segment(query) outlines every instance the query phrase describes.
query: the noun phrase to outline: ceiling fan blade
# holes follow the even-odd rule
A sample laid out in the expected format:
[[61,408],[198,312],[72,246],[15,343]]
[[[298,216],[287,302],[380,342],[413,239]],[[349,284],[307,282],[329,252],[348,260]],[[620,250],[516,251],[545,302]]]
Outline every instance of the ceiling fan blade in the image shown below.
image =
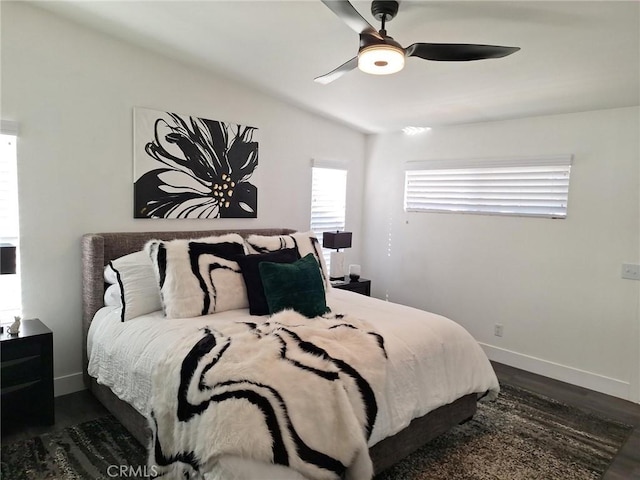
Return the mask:
[[324,75],[315,78],[314,81],[323,84],[327,84],[337,79],[346,73],[358,67],[358,58],[354,57],[332,71]]
[[358,34],[366,34],[374,37],[378,39],[382,39],[382,37],[375,28],[368,23],[358,12],[348,0],[322,0],[323,3],[330,9],[348,26]]
[[425,43],[415,43],[406,48],[406,56],[416,56],[427,60],[440,61],[470,61],[504,57],[519,51],[520,47],[512,47],[488,45],[470,44]]

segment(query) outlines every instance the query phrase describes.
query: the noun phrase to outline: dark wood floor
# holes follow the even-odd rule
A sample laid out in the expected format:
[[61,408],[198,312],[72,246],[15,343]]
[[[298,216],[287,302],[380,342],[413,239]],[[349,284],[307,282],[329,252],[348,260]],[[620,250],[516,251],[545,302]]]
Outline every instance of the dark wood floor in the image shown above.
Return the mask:
[[[603,477],[604,480],[640,480],[640,405],[520,370],[494,362],[494,368],[501,383],[506,383],[533,391],[589,412],[603,416],[635,427],[630,437],[615,458],[612,464]],[[107,414],[107,412],[87,390],[55,398],[56,424],[50,427],[36,426],[17,428],[2,425],[2,445],[8,444],[20,439],[29,438],[47,432],[57,430]]]

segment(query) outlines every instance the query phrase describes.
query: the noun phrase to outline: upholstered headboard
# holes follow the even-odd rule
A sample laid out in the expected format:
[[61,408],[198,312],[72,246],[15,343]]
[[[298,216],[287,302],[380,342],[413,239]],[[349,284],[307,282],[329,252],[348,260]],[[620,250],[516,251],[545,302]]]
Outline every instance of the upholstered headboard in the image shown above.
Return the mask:
[[242,229],[190,231],[142,232],[117,232],[85,234],[82,238],[82,270],[83,338],[83,349],[84,371],[86,376],[87,360],[86,342],[89,327],[95,313],[103,306],[104,288],[104,268],[110,261],[122,256],[142,249],[146,242],[152,239],[158,239],[165,240],[198,238],[229,233],[237,233],[245,237],[252,234],[267,235],[279,235],[292,233],[296,230],[282,228],[274,229]]

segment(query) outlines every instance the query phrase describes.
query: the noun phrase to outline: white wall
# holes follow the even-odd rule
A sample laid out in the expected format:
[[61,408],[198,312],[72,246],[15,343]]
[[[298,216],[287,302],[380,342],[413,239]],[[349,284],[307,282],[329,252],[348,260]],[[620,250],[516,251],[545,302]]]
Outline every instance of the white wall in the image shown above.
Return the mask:
[[[86,232],[276,227],[309,228],[311,176],[310,161],[315,158],[347,162],[350,172],[347,225],[354,233],[354,248],[350,250],[351,261],[359,261],[360,221],[365,135],[289,106],[240,85],[121,42],[20,2],[1,2],[2,65],[1,118],[19,122],[21,131],[18,145],[23,316],[41,318],[54,332],[56,395],[81,388],[81,296],[80,236]],[[258,219],[193,221],[133,220],[132,107],[141,106],[259,127],[259,163],[254,179],[259,191]]]
[[[304,112],[225,79],[164,58],[87,29],[21,2],[1,2],[1,118],[20,122],[21,134],[18,145],[24,316],[39,316],[54,332],[56,391],[58,395],[81,387],[80,235],[90,231],[215,228],[242,228],[284,226],[303,229],[309,225],[310,158],[346,161],[350,170],[347,227],[354,231],[354,245],[346,262],[361,262],[364,276],[373,278],[373,294],[441,313],[463,324],[486,348],[490,358],[621,397],[640,401],[640,284],[619,278],[621,262],[640,262],[638,108],[631,108],[436,129],[421,138],[391,134],[370,137],[366,144],[362,134]],[[259,218],[252,220],[169,221],[132,219],[132,107],[163,109],[260,127],[260,163],[255,176],[259,189]],[[402,209],[403,163],[408,160],[519,156],[574,153],[568,219],[560,220],[437,214],[405,214]],[[504,338],[493,337],[493,323],[504,323]],[[365,204],[362,200],[363,159],[367,158]]]
[[[640,401],[638,385],[640,377],[639,282],[620,279],[622,262],[640,263],[639,108],[628,108],[441,128],[413,138],[398,134],[372,136],[368,141],[365,193],[364,233],[368,240],[363,256],[363,268],[371,272],[373,295],[440,313],[462,324],[483,345],[491,359],[628,399]],[[574,154],[567,216],[566,220],[438,213],[405,213],[403,209],[404,162],[417,160],[548,155],[552,154]],[[504,337],[493,336],[494,323],[504,324]]]

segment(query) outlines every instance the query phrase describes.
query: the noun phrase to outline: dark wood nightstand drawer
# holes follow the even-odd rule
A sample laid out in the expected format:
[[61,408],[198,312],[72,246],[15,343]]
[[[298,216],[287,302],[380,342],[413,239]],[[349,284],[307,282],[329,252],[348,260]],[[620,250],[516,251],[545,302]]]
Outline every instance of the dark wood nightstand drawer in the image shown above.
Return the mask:
[[1,345],[1,357],[2,361],[1,363],[3,370],[6,363],[18,359],[31,356],[40,356],[42,351],[41,342],[37,341],[32,341],[26,342],[21,340],[19,341],[3,341]]
[[345,282],[333,283],[332,281],[332,286],[335,288],[351,291],[358,293],[363,295],[370,296],[371,282],[370,280],[362,278],[356,281],[350,281],[349,277],[345,277]]
[[29,423],[33,420],[37,420],[43,423],[49,424],[53,424],[53,416],[49,417],[50,406],[48,398],[42,394],[43,388],[43,380],[37,380],[10,387],[5,388],[3,384],[1,397],[2,407],[2,419],[3,423],[7,422],[12,425],[17,423],[24,424]]
[[40,379],[41,377],[41,371],[42,357],[39,355],[35,355],[4,361],[4,354],[1,366],[0,384],[4,393],[6,388]]
[[20,331],[16,336],[5,333],[0,336],[0,359],[1,415],[3,424],[22,426],[33,421],[38,421],[49,424],[54,423],[53,361],[53,334],[39,319],[31,319],[22,321]]

